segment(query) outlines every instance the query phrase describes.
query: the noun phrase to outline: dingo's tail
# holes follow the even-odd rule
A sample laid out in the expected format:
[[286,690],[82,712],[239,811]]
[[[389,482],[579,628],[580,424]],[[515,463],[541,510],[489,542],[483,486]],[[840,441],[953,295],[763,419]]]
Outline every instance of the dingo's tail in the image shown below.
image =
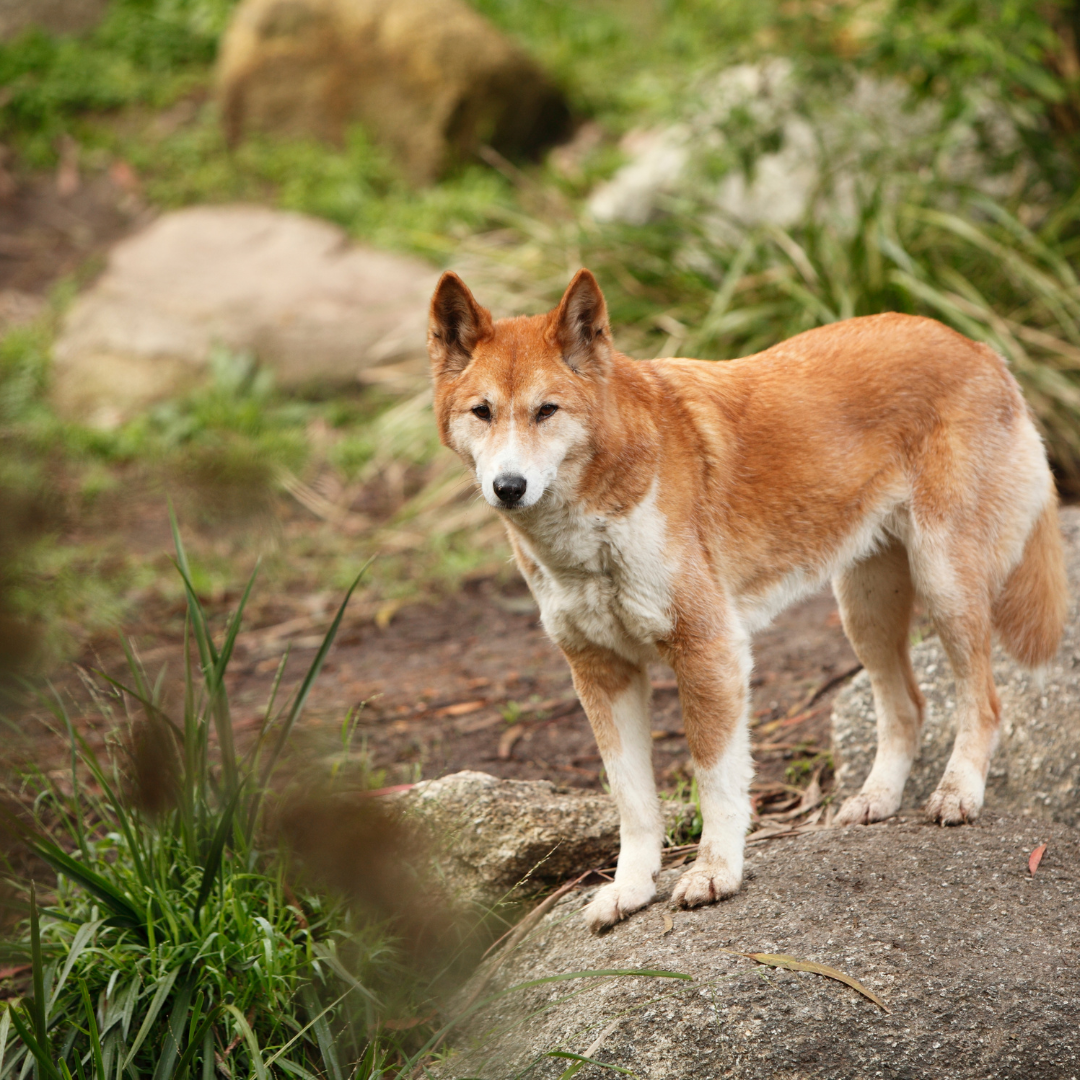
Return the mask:
[[1011,572],[993,605],[992,620],[1006,650],[1019,662],[1028,667],[1037,668],[1049,662],[1059,647],[1068,606],[1067,585],[1056,501],[1053,496],[1039,517],[1027,539],[1021,560]]

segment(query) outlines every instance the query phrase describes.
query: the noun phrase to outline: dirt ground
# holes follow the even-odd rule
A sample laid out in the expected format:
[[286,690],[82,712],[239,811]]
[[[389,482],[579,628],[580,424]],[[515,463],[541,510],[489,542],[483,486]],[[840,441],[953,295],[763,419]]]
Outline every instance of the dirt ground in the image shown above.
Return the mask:
[[109,247],[150,215],[138,196],[138,182],[129,168],[120,162],[106,170],[80,171],[76,156],[64,154],[56,173],[27,173],[16,169],[0,144],[0,330],[4,329],[4,296],[43,298],[57,281],[67,277],[93,275]]
[[[489,577],[471,580],[458,592],[439,600],[404,606],[382,627],[369,616],[346,616],[310,699],[299,734],[309,744],[340,750],[339,734],[351,710],[355,723],[349,750],[368,763],[378,787],[410,782],[472,768],[507,778],[551,780],[566,787],[601,788],[601,762],[586,718],[575,696],[566,663],[540,627],[537,611],[520,578],[503,583]],[[762,811],[791,800],[791,785],[804,786],[815,772],[826,788],[831,777],[828,720],[832,697],[857,668],[831,593],[825,592],[789,610],[756,639],[751,712],[758,774],[755,788]],[[299,685],[333,616],[321,593],[304,608],[303,598],[275,597],[258,607],[256,622],[241,634],[227,678],[234,723],[241,736],[259,729],[281,656],[291,647],[281,691],[284,700]],[[658,785],[672,791],[689,781],[692,771],[674,679],[663,665],[652,668],[654,761]],[[159,603],[141,611],[126,629],[152,678],[165,666],[173,675],[167,684],[178,689],[182,667],[182,607],[165,608]],[[100,736],[104,729],[74,666],[58,676],[81,727]],[[79,658],[78,668],[127,677],[118,635],[111,643],[100,639]],[[41,755],[61,762],[61,748],[28,717],[26,722]]]
[[[479,578],[444,599],[402,607],[386,625],[377,625],[369,614],[347,615],[306,713],[305,730],[332,736],[352,709],[356,720],[351,751],[368,759],[379,783],[404,783],[462,769],[477,769],[512,778],[546,778],[572,787],[597,788],[602,784],[600,760],[586,719],[574,695],[566,665],[540,628],[535,608],[520,579]],[[81,171],[75,152],[64,156],[55,174],[18,175],[0,165],[0,298],[14,304],[16,316],[63,278],[88,279],[101,266],[108,247],[147,218],[135,178],[122,162],[97,172]],[[752,709],[758,776],[756,787],[762,810],[791,801],[790,781],[829,780],[828,715],[832,696],[856,665],[830,594],[824,593],[785,613],[756,643]],[[228,681],[235,722],[241,732],[258,729],[279,659],[288,643],[293,648],[283,687],[299,682],[332,615],[326,596],[279,596],[253,606],[250,627],[241,637]],[[123,511],[78,522],[67,540],[116,542],[118,532],[152,559],[171,549],[160,492],[133,497]],[[653,672],[655,761],[658,782],[669,790],[689,781],[691,767],[672,673],[658,665]],[[183,611],[149,599],[121,630],[135,641],[151,675],[165,663],[180,681]],[[74,667],[53,674],[72,699],[81,727],[99,739],[104,728]],[[123,676],[124,662],[117,638],[89,642],[77,663]],[[305,530],[325,527],[296,504],[283,504],[289,537],[302,541]],[[28,715],[24,727],[47,760],[61,750]],[[222,618],[229,604],[226,598],[214,606]]]

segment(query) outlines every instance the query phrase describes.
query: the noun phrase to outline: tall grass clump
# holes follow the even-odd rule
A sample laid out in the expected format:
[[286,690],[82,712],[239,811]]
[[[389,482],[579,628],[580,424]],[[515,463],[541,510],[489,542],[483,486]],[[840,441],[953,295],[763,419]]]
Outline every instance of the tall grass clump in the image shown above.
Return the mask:
[[[505,1000],[524,991],[571,982],[640,976],[688,981],[681,973],[648,969],[580,970],[498,986],[495,974],[568,886],[542,903],[476,971],[486,919],[464,928],[445,913],[447,896],[427,882],[408,890],[410,868],[421,865],[412,830],[378,811],[356,814],[356,791],[334,791],[337,768],[325,775],[316,796],[302,769],[293,793],[270,783],[344,614],[348,594],[291,702],[275,708],[287,656],[279,666],[259,734],[245,752],[235,744],[225,680],[252,582],[216,644],[173,520],[178,566],[187,595],[183,713],[174,720],[163,709],[163,674],[151,685],[129,647],[129,682],[104,677],[117,700],[136,707],[105,762],[90,746],[57,696],[52,710],[71,753],[67,770],[29,769],[1,812],[11,837],[23,843],[22,874],[9,865],[5,882],[26,914],[0,956],[24,985],[23,995],[0,1003],[0,1080],[184,1080],[188,1079],[402,1080],[429,1074],[426,1067],[450,1054],[450,1036],[471,1024],[486,1028],[485,1011],[495,1005],[499,1026],[516,1026],[528,1017]],[[548,1058],[571,1060],[568,1077],[591,1059],[553,1047],[513,1074],[522,1077]],[[472,984],[459,994],[460,980],[473,972]],[[42,879],[42,865],[54,872],[56,881]],[[459,1076],[452,1063],[440,1075]]]
[[[187,620],[186,661],[182,717],[172,719],[162,709],[163,679],[151,685],[129,650],[129,683],[109,682],[140,714],[106,762],[90,748],[58,699],[53,711],[70,745],[70,770],[63,777],[33,769],[25,776],[19,800],[29,811],[7,813],[8,822],[31,856],[56,872],[55,886],[18,877],[8,881],[28,904],[30,918],[6,949],[8,961],[32,967],[30,993],[0,1013],[0,1076],[7,1080],[34,1074],[39,1079],[150,1077],[161,1080],[193,1075],[326,1077],[341,1080],[344,1069],[366,1061],[369,1068],[396,1055],[401,1042],[378,1035],[385,1010],[410,1008],[408,983],[390,930],[291,878],[268,824],[269,784],[341,621],[344,602],[291,703],[276,705],[285,663],[281,662],[259,735],[244,754],[236,747],[224,681],[252,583],[216,645],[177,534],[177,565],[187,592]],[[378,988],[397,987],[382,998]]]

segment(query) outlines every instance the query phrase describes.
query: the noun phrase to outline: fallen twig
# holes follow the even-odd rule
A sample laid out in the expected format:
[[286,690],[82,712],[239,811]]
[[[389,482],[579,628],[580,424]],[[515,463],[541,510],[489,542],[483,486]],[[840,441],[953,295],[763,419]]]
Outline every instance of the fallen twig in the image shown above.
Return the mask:
[[801,703],[789,710],[789,716],[794,716],[803,711],[812,707],[823,695],[836,686],[852,677],[863,669],[863,665],[860,663],[826,680],[821,684]]

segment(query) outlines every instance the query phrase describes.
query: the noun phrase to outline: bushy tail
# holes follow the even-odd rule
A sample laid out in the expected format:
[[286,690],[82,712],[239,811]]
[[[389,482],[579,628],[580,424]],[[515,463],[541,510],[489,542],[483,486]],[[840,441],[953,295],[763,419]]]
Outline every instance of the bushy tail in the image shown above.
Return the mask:
[[1029,535],[1020,561],[1011,572],[993,605],[992,616],[994,625],[1006,650],[1019,662],[1031,668],[1041,667],[1055,655],[1060,643],[1068,606],[1067,584],[1056,500],[1051,498]]

